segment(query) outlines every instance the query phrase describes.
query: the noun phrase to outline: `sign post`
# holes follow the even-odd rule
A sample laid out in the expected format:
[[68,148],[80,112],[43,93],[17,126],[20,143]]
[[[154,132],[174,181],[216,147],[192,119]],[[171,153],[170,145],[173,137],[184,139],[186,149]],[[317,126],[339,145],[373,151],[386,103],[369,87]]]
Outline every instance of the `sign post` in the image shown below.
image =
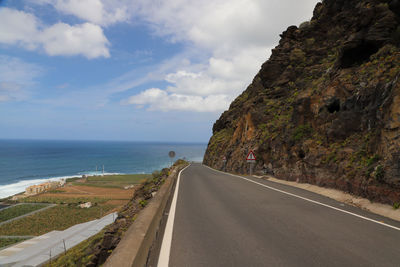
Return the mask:
[[250,175],[253,175],[253,171],[254,165],[256,161],[256,158],[254,153],[251,149],[246,158],[246,160],[249,164],[250,162]]
[[169,153],[168,154],[171,159],[171,167],[173,164],[173,160],[176,154],[175,151],[169,151]]

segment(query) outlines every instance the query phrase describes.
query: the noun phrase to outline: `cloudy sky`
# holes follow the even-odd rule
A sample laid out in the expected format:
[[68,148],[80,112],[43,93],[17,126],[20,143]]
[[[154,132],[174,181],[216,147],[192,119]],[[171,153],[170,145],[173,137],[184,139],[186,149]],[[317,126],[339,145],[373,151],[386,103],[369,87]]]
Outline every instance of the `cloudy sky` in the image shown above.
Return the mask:
[[95,140],[174,141],[191,142],[207,142],[211,134],[212,125],[233,99],[245,89],[278,42],[280,33],[288,27],[310,19],[317,0],[89,0],[0,0],[0,138]]

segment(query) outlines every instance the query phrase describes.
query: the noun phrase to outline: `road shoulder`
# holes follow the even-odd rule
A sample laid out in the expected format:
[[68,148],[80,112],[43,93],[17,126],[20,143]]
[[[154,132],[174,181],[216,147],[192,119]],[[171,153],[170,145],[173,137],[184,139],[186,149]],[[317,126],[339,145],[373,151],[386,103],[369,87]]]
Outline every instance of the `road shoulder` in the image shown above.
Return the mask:
[[385,204],[371,202],[370,200],[344,192],[339,190],[321,187],[313,185],[306,183],[300,183],[289,181],[282,180],[269,176],[252,176],[260,179],[265,180],[276,183],[290,186],[298,188],[321,195],[349,205],[357,207],[375,214],[389,218],[393,220],[400,221],[400,209],[394,209],[392,206]]

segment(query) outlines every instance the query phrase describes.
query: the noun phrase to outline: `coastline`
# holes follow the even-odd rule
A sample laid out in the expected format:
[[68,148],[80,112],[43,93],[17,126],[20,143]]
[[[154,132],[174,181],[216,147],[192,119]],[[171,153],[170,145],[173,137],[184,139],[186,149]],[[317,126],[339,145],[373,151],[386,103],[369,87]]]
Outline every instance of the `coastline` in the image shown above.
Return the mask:
[[0,139],[0,158],[1,162],[0,175],[0,199],[12,196],[21,192],[30,186],[50,181],[54,181],[87,175],[101,174],[104,166],[106,174],[141,174],[150,173],[170,166],[171,160],[168,155],[169,151],[176,151],[176,158],[185,158],[189,160],[202,161],[206,146],[205,142],[197,144],[158,142],[123,142],[73,141],[33,140],[6,140]]
[[51,181],[59,181],[63,179],[68,180],[66,179],[75,178],[81,178],[83,174],[84,175],[90,176],[111,175],[123,175],[126,173],[106,173],[102,174],[102,173],[91,172],[91,173],[78,174],[74,175],[55,177],[43,178],[27,180],[24,180],[9,184],[1,185],[0,186],[0,200],[24,193],[26,188],[33,185],[39,185],[39,184]]

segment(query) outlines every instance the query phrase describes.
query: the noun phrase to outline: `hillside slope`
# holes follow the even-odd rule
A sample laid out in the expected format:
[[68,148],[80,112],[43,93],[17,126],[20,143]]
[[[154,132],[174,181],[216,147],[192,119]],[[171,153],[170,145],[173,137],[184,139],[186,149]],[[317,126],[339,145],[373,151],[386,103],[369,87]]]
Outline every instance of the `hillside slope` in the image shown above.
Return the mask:
[[400,0],[326,0],[316,6],[311,21],[304,23],[299,27],[291,26],[281,35],[281,40],[250,85],[230,106],[215,123],[204,159],[205,164],[219,169],[223,168],[222,156],[227,157],[226,170],[246,174],[248,167],[245,158],[249,150],[253,149],[257,157],[255,172],[267,171],[282,179],[300,181],[343,190],[377,201],[392,204],[400,202],[400,81]]

